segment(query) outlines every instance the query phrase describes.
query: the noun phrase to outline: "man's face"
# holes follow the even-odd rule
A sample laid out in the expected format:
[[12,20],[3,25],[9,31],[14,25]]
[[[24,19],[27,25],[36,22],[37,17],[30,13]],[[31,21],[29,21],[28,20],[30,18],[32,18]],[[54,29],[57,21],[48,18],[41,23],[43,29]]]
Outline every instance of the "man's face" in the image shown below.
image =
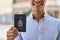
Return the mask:
[[32,7],[32,11],[37,12],[35,13],[40,13],[44,11],[44,8],[46,0],[30,0],[31,5]]

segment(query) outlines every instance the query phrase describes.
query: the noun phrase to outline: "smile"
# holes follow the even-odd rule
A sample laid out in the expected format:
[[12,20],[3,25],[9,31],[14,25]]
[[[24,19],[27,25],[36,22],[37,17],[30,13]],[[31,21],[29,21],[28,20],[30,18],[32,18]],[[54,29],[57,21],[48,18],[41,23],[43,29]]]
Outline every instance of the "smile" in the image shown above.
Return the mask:
[[33,3],[33,5],[44,5],[44,3]]

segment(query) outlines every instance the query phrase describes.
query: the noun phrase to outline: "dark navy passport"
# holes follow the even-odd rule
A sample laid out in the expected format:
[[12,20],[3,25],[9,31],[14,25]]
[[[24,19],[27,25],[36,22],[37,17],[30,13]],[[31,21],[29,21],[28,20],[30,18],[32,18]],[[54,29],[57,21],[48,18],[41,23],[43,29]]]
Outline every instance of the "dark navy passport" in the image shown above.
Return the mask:
[[16,27],[17,28],[19,32],[26,32],[26,14],[14,14],[14,27]]

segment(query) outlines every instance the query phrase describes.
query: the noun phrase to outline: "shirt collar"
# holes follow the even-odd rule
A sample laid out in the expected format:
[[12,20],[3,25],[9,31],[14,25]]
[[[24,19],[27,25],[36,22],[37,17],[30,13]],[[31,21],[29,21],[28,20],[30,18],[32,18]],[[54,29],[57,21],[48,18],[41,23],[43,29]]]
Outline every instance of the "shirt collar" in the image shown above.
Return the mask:
[[[35,17],[32,13],[32,18],[35,19]],[[44,12],[42,18],[44,18],[45,13]]]
[[[29,16],[31,18],[34,20],[36,18],[33,17],[33,13],[31,12]],[[45,12],[44,15],[42,19],[46,20],[47,16],[47,14]]]

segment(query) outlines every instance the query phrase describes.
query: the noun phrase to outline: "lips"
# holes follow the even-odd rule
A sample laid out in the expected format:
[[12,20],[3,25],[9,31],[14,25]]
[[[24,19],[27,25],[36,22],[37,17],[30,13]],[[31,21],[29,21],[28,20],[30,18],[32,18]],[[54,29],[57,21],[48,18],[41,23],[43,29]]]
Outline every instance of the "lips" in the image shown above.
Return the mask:
[[39,5],[41,4],[34,3],[31,5]]
[[35,3],[32,3],[32,5],[44,5],[44,3],[42,1],[41,3],[39,2]]

